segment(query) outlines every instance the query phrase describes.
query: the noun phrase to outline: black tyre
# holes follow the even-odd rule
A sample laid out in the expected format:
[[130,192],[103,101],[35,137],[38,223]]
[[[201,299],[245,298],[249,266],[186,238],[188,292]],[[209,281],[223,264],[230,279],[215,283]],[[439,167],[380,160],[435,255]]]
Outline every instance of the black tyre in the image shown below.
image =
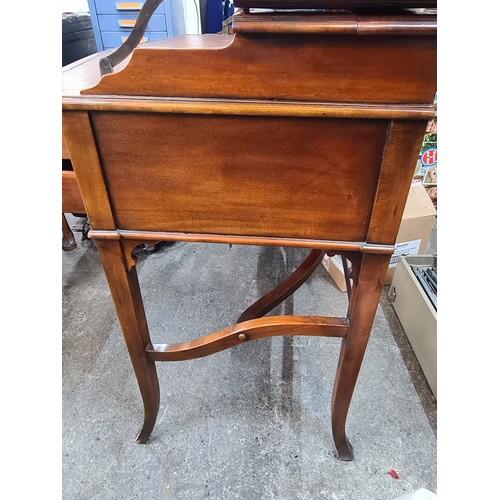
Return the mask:
[[95,39],[92,27],[90,15],[85,13],[62,13],[62,67],[96,52],[97,50]]

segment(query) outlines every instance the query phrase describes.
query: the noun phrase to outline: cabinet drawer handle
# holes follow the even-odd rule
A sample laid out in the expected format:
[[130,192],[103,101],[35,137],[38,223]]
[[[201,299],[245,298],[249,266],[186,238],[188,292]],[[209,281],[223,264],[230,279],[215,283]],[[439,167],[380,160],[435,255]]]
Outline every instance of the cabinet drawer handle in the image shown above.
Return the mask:
[[132,28],[135,26],[136,22],[136,20],[134,19],[119,19],[118,22],[119,27],[124,28]]
[[[141,38],[140,43],[147,42],[149,39],[149,37],[142,37],[142,40]],[[124,43],[128,38],[128,36],[122,36],[121,39],[122,43]]]
[[132,10],[137,11],[141,9],[143,5],[143,2],[118,2],[114,5],[116,6],[116,10],[122,11],[127,10]]

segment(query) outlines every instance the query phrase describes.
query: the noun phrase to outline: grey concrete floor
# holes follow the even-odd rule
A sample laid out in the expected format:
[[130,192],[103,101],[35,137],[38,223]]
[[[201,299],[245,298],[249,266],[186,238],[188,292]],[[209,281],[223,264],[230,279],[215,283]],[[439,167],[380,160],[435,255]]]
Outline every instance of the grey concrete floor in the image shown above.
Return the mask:
[[[77,232],[78,249],[63,253],[63,499],[212,499],[220,500],[295,499],[390,500],[421,487],[436,492],[436,404],[416,362],[385,291],[381,301],[349,413],[347,428],[356,458],[351,462],[339,462],[332,441],[330,423],[330,398],[340,344],[340,339],[296,337],[278,337],[249,343],[202,359],[177,363],[158,363],[161,392],[160,416],[148,445],[138,445],[133,441],[142,421],[142,404],[94,241],[81,241]],[[308,253],[301,249],[178,243],[139,258],[138,271],[153,342],[174,342],[194,339],[233,324],[241,311],[291,273]],[[339,291],[321,265],[305,285],[271,314],[345,315],[347,296]],[[388,471],[396,470],[400,478],[395,480]]]

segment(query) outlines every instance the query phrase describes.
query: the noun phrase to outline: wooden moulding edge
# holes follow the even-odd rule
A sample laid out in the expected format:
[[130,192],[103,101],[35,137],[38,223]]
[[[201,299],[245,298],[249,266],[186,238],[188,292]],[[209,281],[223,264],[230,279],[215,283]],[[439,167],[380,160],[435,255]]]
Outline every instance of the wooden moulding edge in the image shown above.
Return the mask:
[[310,248],[335,251],[368,253],[373,254],[392,255],[394,251],[394,245],[376,244],[364,242],[336,241],[310,239],[277,237],[232,235],[190,233],[124,230],[119,229],[114,231],[92,229],[89,233],[89,237],[93,239],[117,240],[156,241],[175,241],[251,245],[259,245]]
[[291,101],[278,101],[219,99],[151,97],[121,97],[84,95],[86,96],[69,96],[63,97],[62,107],[64,111],[110,111],[185,114],[256,116],[285,116],[331,118],[387,119],[429,120],[435,116],[435,104],[398,104],[334,103]]
[[437,36],[437,15],[430,14],[422,15],[358,15],[345,13],[329,14],[318,14],[297,12],[295,13],[262,13],[240,13],[234,16],[233,25],[233,32],[241,34],[256,34],[260,33],[282,35],[290,34],[339,35],[374,35],[385,36],[389,35],[406,36]]

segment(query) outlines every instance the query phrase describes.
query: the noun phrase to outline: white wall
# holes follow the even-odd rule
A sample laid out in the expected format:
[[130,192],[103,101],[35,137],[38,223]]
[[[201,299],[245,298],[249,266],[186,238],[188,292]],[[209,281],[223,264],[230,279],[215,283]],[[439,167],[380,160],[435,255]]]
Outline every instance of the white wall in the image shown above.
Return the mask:
[[[199,16],[199,12],[200,6],[198,0],[182,0],[182,6],[177,7],[180,11],[182,8],[184,12],[185,30],[184,32],[188,34],[197,34],[201,33],[201,21]],[[176,7],[175,4],[172,4],[172,11],[174,11]]]

